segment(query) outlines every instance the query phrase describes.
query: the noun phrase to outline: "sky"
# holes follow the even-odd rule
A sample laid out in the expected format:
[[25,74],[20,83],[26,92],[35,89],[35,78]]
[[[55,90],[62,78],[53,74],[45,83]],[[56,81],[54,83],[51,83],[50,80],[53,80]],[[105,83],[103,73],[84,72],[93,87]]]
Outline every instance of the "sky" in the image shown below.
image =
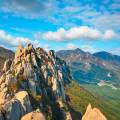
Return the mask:
[[52,49],[57,51],[67,49],[74,49],[79,48],[85,51],[93,53],[100,51],[106,51],[110,52],[114,54],[120,55],[120,0],[0,0],[0,46],[11,49],[11,50],[15,50],[19,44],[27,45],[25,44],[32,43],[36,47],[41,47],[47,50]]

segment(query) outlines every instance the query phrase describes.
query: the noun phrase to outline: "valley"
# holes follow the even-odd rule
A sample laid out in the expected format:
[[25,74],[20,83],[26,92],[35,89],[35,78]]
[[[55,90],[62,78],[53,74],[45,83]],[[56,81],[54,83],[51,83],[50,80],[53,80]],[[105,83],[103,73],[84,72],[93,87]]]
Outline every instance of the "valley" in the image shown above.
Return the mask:
[[113,112],[113,114],[116,113],[115,116],[117,117],[116,120],[120,119],[119,112],[120,114],[120,89],[112,89],[111,87],[107,86],[103,86],[99,87],[98,85],[88,84],[79,84],[89,91],[94,95],[101,97],[101,99],[109,103],[111,108]]
[[[91,104],[91,105],[99,108],[105,115],[108,119],[109,120],[119,120],[120,118],[119,114],[120,112],[120,90],[114,90],[109,87],[99,87],[98,85],[90,84],[80,84],[78,85],[74,80],[72,83],[67,86],[66,91],[67,89],[67,95],[68,93],[71,99],[71,101],[70,103],[75,112],[74,111],[74,116],[78,116],[80,111],[82,111],[82,115],[85,111],[85,109],[90,102]],[[76,118],[76,120],[79,120],[79,118],[80,117]]]

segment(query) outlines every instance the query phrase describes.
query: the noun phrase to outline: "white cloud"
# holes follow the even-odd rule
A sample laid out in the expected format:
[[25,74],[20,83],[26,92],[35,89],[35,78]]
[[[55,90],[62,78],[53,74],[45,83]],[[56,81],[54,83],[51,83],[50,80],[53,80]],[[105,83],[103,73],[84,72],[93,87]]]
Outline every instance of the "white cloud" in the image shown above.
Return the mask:
[[71,49],[76,49],[77,47],[77,46],[71,43],[68,43],[67,46],[68,49],[73,50]]
[[37,40],[35,40],[33,41],[30,42],[34,45],[35,48],[42,46],[40,42]]
[[18,37],[12,36],[12,35],[7,33],[3,30],[0,30],[0,44],[3,45],[14,47],[20,43],[26,43],[30,41],[28,38],[22,37]]
[[7,33],[3,30],[0,30],[0,46],[2,46],[6,48],[11,49],[15,51],[15,50],[19,44],[21,44],[25,45],[29,43],[32,43],[33,44],[35,48],[40,47],[44,48],[47,52],[49,49],[50,49],[48,44],[42,44],[37,40],[31,40],[28,38],[18,36],[20,37],[16,37],[12,35]]
[[104,35],[103,38],[107,40],[110,39],[116,38],[117,37],[116,33],[112,30],[107,30]]
[[115,33],[116,34],[113,30],[108,30],[104,32],[106,33],[104,33],[97,29],[86,26],[81,26],[79,27],[73,27],[67,30],[63,29],[65,28],[60,28],[56,31],[52,32],[54,31],[49,31],[45,33],[41,34],[43,33],[38,33],[34,35],[36,38],[37,39],[41,39],[39,38],[43,39],[57,41],[62,41],[77,40],[83,39],[86,40],[98,40],[103,39],[101,40],[106,39],[112,39],[116,37]]
[[[98,28],[103,30],[108,29],[115,29],[119,30],[120,22],[119,20],[120,18],[119,10],[115,10],[118,9],[119,9],[120,4],[119,0],[113,1],[111,3],[109,0],[105,0],[100,3],[102,4],[98,6],[97,2],[87,0],[86,2],[75,0],[61,0],[63,1],[55,0],[30,0],[30,2],[27,1],[29,0],[1,0],[0,9],[1,12],[10,13],[10,15],[11,15],[34,19],[40,19],[46,21],[44,22],[49,22],[55,25],[63,26],[67,27],[71,27],[74,25],[75,25],[79,24],[79,20],[82,25],[90,25]],[[63,5],[63,7],[60,6]],[[106,2],[107,1],[108,1],[110,2]],[[106,6],[107,3],[107,8]],[[99,6],[99,11],[98,9]]]
[[31,42],[34,46],[35,48],[40,47],[46,50],[47,51],[51,50],[50,49],[48,44],[42,44],[37,40],[32,41]]

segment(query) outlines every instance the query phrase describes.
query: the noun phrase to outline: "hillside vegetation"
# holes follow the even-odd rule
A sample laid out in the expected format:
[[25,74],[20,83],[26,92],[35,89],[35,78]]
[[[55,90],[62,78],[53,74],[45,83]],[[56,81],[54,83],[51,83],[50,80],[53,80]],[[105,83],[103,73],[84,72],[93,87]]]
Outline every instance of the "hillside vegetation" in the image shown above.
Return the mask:
[[120,111],[118,106],[115,106],[115,104],[113,104],[113,102],[107,99],[102,99],[102,97],[90,92],[84,88],[80,86],[74,81],[73,81],[68,85],[66,87],[66,92],[68,96],[69,94],[70,100],[69,104],[72,109],[73,109],[74,113],[73,115],[76,116],[74,120],[79,120],[80,115],[81,114],[79,113],[84,114],[85,110],[89,103],[91,103],[92,106],[95,107],[99,108],[102,112],[107,118],[109,120],[119,120],[120,118],[120,114],[119,116]]

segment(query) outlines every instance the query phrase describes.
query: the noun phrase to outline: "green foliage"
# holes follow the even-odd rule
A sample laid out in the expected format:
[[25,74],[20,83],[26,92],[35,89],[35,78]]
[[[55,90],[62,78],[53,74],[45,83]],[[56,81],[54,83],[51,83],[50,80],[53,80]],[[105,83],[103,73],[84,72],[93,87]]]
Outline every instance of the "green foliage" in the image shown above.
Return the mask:
[[16,65],[20,64],[21,62],[22,61],[17,61]]
[[112,114],[111,115],[116,117],[116,120],[119,119],[120,119],[120,115],[119,117],[120,111],[120,89],[114,90],[110,87],[106,86],[100,87],[96,85],[88,84],[82,84],[83,88],[84,87],[95,95],[99,95],[103,100],[107,101],[108,106],[109,105],[108,109],[110,107],[109,111],[111,112],[108,114]]
[[22,76],[18,76],[17,79],[18,80],[16,86],[17,90],[19,90],[22,85],[25,81],[24,77]]
[[39,109],[41,109],[40,104],[42,101],[42,96],[37,94],[30,91],[30,89],[26,88],[27,93],[28,92],[30,99],[32,107],[34,110]]
[[51,88],[52,84],[52,77],[49,77],[48,80],[48,86],[50,86]]
[[8,91],[11,93],[13,93],[17,91],[18,89],[17,90],[17,85],[15,84],[9,84],[8,87]]
[[48,104],[47,106],[48,112],[47,110],[46,116],[47,120],[53,120],[52,117],[52,111],[50,106]]
[[14,71],[12,71],[12,75],[17,79],[17,82],[12,84],[9,84],[8,87],[9,92],[13,93],[17,91],[18,89],[19,91],[19,89],[23,83],[24,81],[24,80],[23,76],[18,76],[17,78]]
[[36,102],[40,102],[42,100],[42,96],[40,95],[36,95],[38,94],[32,93],[30,91],[30,94],[32,97]]

